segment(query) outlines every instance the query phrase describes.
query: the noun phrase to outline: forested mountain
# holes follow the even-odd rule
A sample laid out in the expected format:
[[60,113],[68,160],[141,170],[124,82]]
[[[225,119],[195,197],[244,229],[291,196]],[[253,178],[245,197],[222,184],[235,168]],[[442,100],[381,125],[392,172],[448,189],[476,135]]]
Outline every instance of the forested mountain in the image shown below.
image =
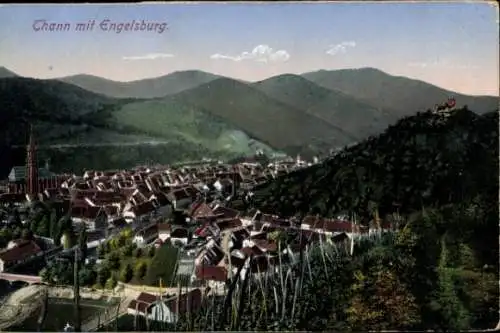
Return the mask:
[[328,149],[328,147],[341,146],[352,141],[352,138],[338,127],[330,124],[312,115],[307,114],[298,108],[285,104],[270,97],[258,90],[236,80],[220,78],[202,86],[171,96],[180,103],[197,107],[213,114],[242,129],[251,136],[271,146],[285,151],[291,154],[316,152],[320,149]]
[[4,67],[0,66],[0,78],[1,78],[17,77],[18,76],[17,74],[11,71]]
[[427,112],[404,118],[388,128],[383,134],[369,138],[354,146],[342,151],[322,164],[296,172],[266,185],[257,192],[261,200],[259,204],[262,209],[290,216],[299,213],[311,213],[331,216],[341,211],[353,211],[371,214],[371,206],[376,205],[382,214],[393,212],[396,208],[401,212],[411,212],[427,206],[438,206],[451,203],[458,203],[468,199],[479,197],[497,200],[498,174],[498,112],[493,112],[482,115],[478,115],[466,109],[455,110],[449,118],[431,112]]
[[[235,154],[246,154],[260,148],[283,151],[292,156],[299,154],[307,159],[359,141],[370,135],[376,135],[405,115],[409,115],[436,102],[441,103],[449,97],[449,92],[419,81],[390,76],[375,69],[367,69],[336,71],[321,71],[301,76],[286,74],[255,83],[243,82],[196,70],[176,72],[162,77],[123,83],[87,75],[79,75],[53,80],[45,80],[22,78],[1,66],[0,71],[0,106],[4,110],[0,117],[2,133],[0,144],[6,149],[11,145],[23,145],[26,141],[27,123],[34,124],[39,143],[55,143],[88,144],[108,142],[149,142],[153,140],[174,141],[175,151],[171,157],[184,156],[184,150],[188,151],[186,156],[219,154],[231,158]],[[458,105],[467,105],[478,114],[498,105],[498,99],[491,97],[475,97],[456,95]],[[121,156],[112,160],[120,161]],[[59,154],[55,158],[62,160]]]
[[341,92],[324,88],[298,75],[284,74],[254,83],[253,86],[270,96],[290,106],[303,110],[308,114],[315,116],[333,125],[342,129],[344,133],[357,140],[363,139],[372,134],[378,134],[398,119],[394,115],[384,109],[375,107],[354,97]]
[[152,98],[161,97],[177,93],[217,79],[219,76],[209,73],[197,70],[189,70],[187,71],[180,71],[159,77],[144,79],[128,82],[119,82],[95,76],[83,74],[65,77],[58,79],[64,82],[73,84],[89,91],[103,94],[111,97],[124,98]]
[[[372,137],[344,151],[322,164],[281,177],[257,190],[254,207],[272,213],[286,216],[312,214],[330,216],[347,212],[359,223],[370,223],[374,228],[380,223],[392,225],[392,231],[353,240],[353,253],[349,250],[351,243],[339,244],[320,242],[296,255],[291,265],[280,264],[276,271],[266,273],[265,278],[233,279],[226,297],[208,299],[196,316],[184,317],[175,328],[179,331],[246,330],[362,331],[375,330],[459,331],[471,329],[492,329],[498,324],[498,179],[498,112],[480,115],[461,108],[448,118],[428,112],[402,119],[378,137]],[[294,237],[292,231],[286,237]]]
[[448,98],[454,96],[460,105],[466,105],[477,113],[489,112],[497,109],[499,104],[499,97],[487,96],[469,96],[446,90],[422,81],[400,76],[394,76],[373,68],[362,68],[358,69],[323,70],[301,74],[303,77],[325,88],[339,91],[364,101],[376,107],[394,111],[397,118],[413,114],[417,111],[424,111],[436,104],[440,104]]
[[[127,98],[113,98],[91,92],[74,85],[55,80],[43,80],[17,77],[0,79],[0,107],[3,111],[0,115],[0,152],[2,156],[0,163],[0,179],[4,178],[13,166],[25,163],[25,145],[28,139],[29,126],[32,124],[39,149],[39,159],[51,159],[55,171],[67,171],[80,172],[85,168],[98,168],[102,169],[131,167],[149,160],[154,160],[166,164],[186,159],[195,160],[202,157],[223,158],[232,158],[246,154],[253,154],[258,148],[272,153],[272,149],[249,137],[239,128],[228,123],[205,111],[178,103],[168,98],[146,100]],[[150,146],[149,142],[160,142],[162,146]],[[56,148],[61,144],[74,146],[62,149]],[[44,149],[48,145],[53,145],[54,149]],[[109,143],[109,147],[101,146]],[[137,146],[130,145],[137,142]],[[124,146],[119,148],[121,142]]]
[[107,113],[112,105],[119,105],[118,101],[98,94],[92,93],[78,87],[58,81],[14,77],[0,79],[0,109],[4,111],[0,115],[0,129],[2,133],[2,144],[24,144],[26,139],[25,135],[29,124],[42,127],[35,129],[41,133],[50,133],[56,137],[59,130],[62,130],[61,126],[72,125],[76,126],[87,125],[104,125]]

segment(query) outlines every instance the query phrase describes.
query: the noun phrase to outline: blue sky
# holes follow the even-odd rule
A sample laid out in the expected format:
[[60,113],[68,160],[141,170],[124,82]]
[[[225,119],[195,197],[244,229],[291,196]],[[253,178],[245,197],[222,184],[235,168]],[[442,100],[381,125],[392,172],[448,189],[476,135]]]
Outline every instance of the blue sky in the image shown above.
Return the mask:
[[[375,67],[392,74],[417,78],[456,91],[473,94],[498,94],[498,8],[489,3],[401,3],[219,4],[201,3],[196,4],[88,5],[5,5],[0,7],[0,64],[22,75],[45,78],[87,73],[122,81],[158,76],[179,70],[198,69],[247,80],[257,80],[283,73],[301,73],[313,70],[366,67]],[[101,29],[99,23],[107,19],[118,24],[143,20],[147,23],[167,23],[169,28],[162,33],[155,31],[124,31],[117,33]],[[34,31],[34,23],[38,20],[44,20],[48,23],[69,23],[70,31]],[[93,31],[75,31],[76,24],[96,20]]]

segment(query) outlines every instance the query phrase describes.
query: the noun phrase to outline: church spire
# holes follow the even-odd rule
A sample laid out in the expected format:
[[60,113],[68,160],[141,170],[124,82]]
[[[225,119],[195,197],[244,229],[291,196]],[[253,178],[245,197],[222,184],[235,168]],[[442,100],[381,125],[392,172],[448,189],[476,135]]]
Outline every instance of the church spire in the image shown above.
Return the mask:
[[36,150],[34,138],[33,127],[34,126],[30,125],[29,140],[27,148],[27,193],[31,195],[36,195],[38,192],[38,169],[36,163]]

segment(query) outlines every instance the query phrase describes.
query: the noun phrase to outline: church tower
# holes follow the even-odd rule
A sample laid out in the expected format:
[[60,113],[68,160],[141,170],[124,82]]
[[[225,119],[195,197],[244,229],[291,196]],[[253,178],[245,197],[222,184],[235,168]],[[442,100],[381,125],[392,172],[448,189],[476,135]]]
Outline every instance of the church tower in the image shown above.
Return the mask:
[[31,195],[38,195],[38,169],[36,163],[36,149],[34,139],[33,131],[33,127],[31,124],[30,128],[29,141],[27,148],[27,175],[26,179],[27,183],[27,193]]

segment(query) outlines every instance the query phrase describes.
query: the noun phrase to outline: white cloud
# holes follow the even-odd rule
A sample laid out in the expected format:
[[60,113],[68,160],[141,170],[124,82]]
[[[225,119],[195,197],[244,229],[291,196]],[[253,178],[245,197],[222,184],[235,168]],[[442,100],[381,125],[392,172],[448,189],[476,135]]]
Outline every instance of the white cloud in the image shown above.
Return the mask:
[[217,53],[210,56],[211,59],[220,60],[230,60],[238,62],[245,60],[250,60],[267,63],[270,62],[284,62],[290,59],[290,55],[287,51],[283,50],[279,50],[275,51],[267,45],[257,45],[252,51],[248,52],[243,52],[239,55],[235,56],[225,55]]
[[173,54],[157,53],[149,53],[151,54],[147,54],[138,56],[125,56],[121,59],[126,60],[153,60],[158,59],[171,58],[175,56]]
[[350,48],[354,48],[356,45],[357,44],[353,41],[345,41],[339,44],[331,45],[330,45],[326,53],[333,56],[338,54],[347,52],[347,49]]

